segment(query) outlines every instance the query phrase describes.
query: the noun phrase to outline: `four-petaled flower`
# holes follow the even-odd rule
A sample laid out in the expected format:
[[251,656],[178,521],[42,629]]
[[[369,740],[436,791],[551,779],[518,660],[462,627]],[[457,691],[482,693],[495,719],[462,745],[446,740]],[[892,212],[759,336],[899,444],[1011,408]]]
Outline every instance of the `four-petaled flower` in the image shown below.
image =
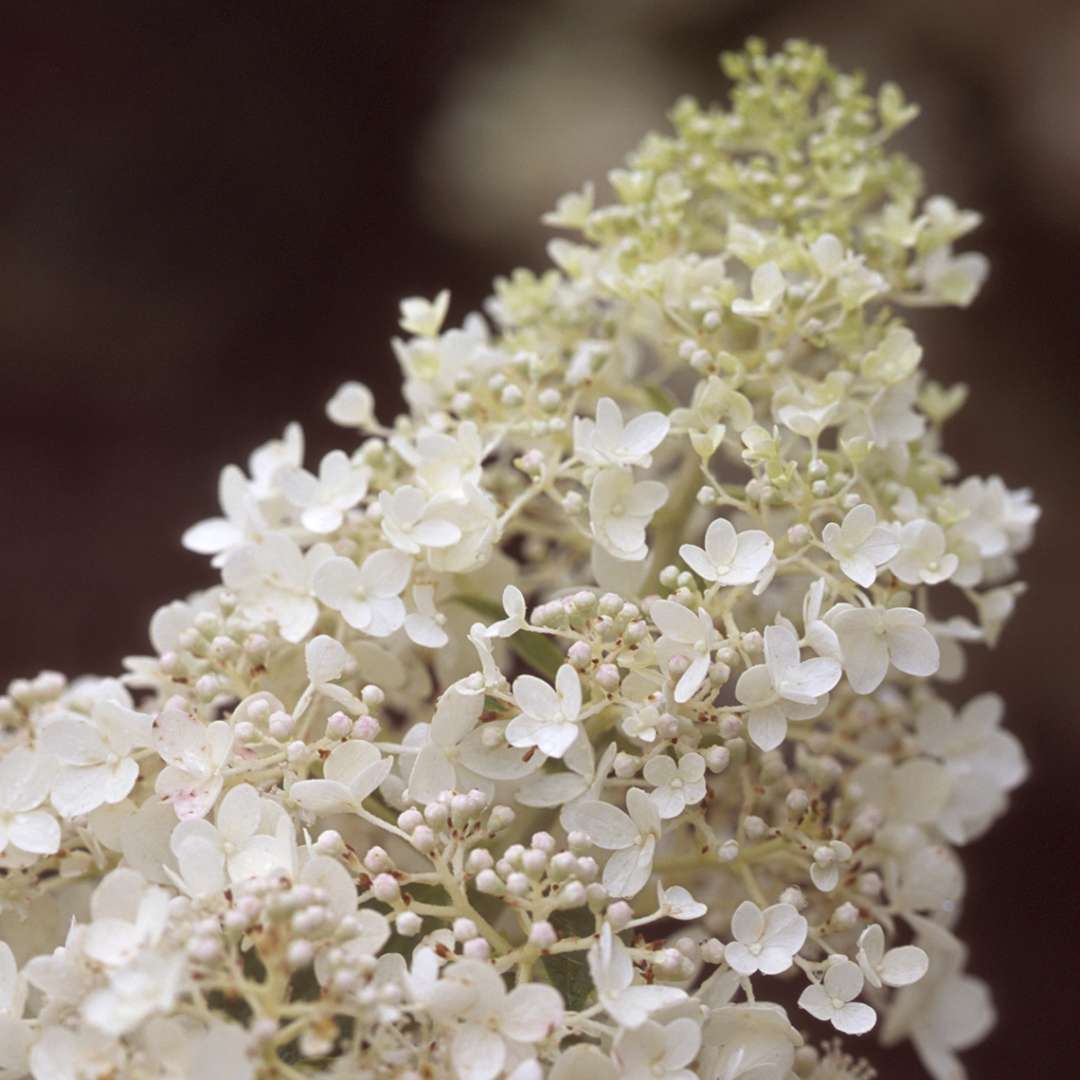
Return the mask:
[[566,807],[560,819],[567,830],[584,832],[595,846],[614,852],[604,868],[603,883],[610,895],[632,897],[642,889],[651,875],[656,846],[662,831],[661,819],[656,803],[643,789],[634,787],[627,790],[626,812],[609,803],[597,800],[583,800]]
[[681,604],[670,600],[657,600],[648,611],[662,633],[655,646],[662,660],[669,661],[679,655],[688,662],[675,687],[674,698],[678,704],[690,700],[705,680],[711,663],[712,651],[719,643],[720,639],[711,617],[703,607],[696,614]]
[[927,628],[924,613],[912,608],[857,607],[843,602],[835,606],[825,615],[825,620],[835,631],[840,646],[844,671],[853,690],[860,694],[871,694],[884,680],[890,664],[905,674],[924,677],[937,672],[940,661],[940,651],[936,640]]
[[688,544],[681,545],[679,553],[688,566],[704,580],[727,586],[750,585],[757,580],[772,557],[774,545],[768,534],[760,530],[749,530],[739,533],[726,518],[717,518],[709,526],[704,537],[704,548]]
[[929,967],[929,959],[927,954],[920,946],[908,945],[885,950],[885,933],[880,925],[872,924],[863,931],[858,940],[857,961],[871,987],[879,988],[883,985],[898,987],[910,985],[920,980],[926,973]]
[[155,792],[171,803],[180,820],[204,817],[215,803],[223,785],[223,771],[228,762],[234,742],[233,729],[228,722],[220,720],[204,725],[187,711],[169,706],[153,721],[152,736],[155,749],[167,764],[155,780]]
[[101,805],[118,803],[130,793],[139,776],[139,767],[133,756],[134,751],[151,746],[151,718],[107,697],[96,699],[90,718],[66,710],[45,725],[41,733],[41,746],[60,762],[51,790],[51,802],[63,816],[69,818],[88,813]]
[[557,1031],[563,1020],[563,999],[555,989],[535,982],[522,984],[509,991],[501,977],[491,965],[472,960],[459,960],[448,966],[441,978],[436,978],[434,953],[423,948],[415,960],[414,984],[420,991],[419,996],[429,1012],[441,1022],[457,1024],[450,1047],[450,1057],[459,1080],[492,1080],[502,1072],[508,1058],[523,1045],[536,1043]]
[[40,808],[49,796],[55,764],[47,755],[32,751],[25,747],[15,747],[0,759],[0,855],[5,851],[9,843],[23,851],[36,854],[53,854],[59,849],[61,836],[60,824],[48,810]]
[[698,1022],[684,1016],[664,1025],[648,1020],[637,1028],[621,1031],[614,1044],[614,1053],[621,1067],[620,1075],[627,1080],[697,1080],[698,1074],[687,1067],[696,1057],[701,1044],[701,1032]]
[[864,588],[871,586],[877,577],[878,569],[895,556],[900,549],[895,528],[877,524],[877,515],[870,505],[863,503],[856,506],[846,514],[841,524],[833,522],[826,524],[822,533],[822,540],[829,554],[837,560],[842,571],[852,580]]
[[781,973],[791,967],[794,957],[804,945],[808,928],[807,920],[790,904],[778,903],[763,910],[752,901],[747,900],[741,903],[732,917],[731,927],[734,940],[725,945],[724,958],[728,965],[740,975],[749,976],[759,972],[770,975]]
[[575,451],[585,463],[592,465],[629,466],[648,467],[651,463],[651,453],[665,438],[670,428],[670,421],[664,414],[655,411],[642,414],[625,423],[619,406],[609,397],[598,400],[595,421],[586,417],[575,417],[573,428]]
[[691,752],[683,755],[677,762],[665,754],[650,758],[643,770],[644,778],[655,787],[651,795],[661,818],[668,819],[678,817],[688,805],[699,803],[706,794],[705,761],[700,753]]
[[668,491],[663,483],[650,480],[636,482],[630,468],[609,467],[601,470],[594,479],[590,493],[589,504],[592,533],[595,539],[617,559],[634,562],[643,560],[648,552],[645,537],[646,529],[653,515],[667,501]]
[[860,1035],[870,1031],[876,1023],[876,1012],[872,1007],[855,1000],[863,989],[864,975],[858,964],[846,959],[840,959],[831,963],[825,972],[822,983],[809,986],[803,991],[798,1000],[799,1006],[819,1020],[830,1022],[834,1028],[845,1034]]
[[316,570],[313,580],[314,593],[326,606],[339,612],[349,625],[374,637],[386,637],[400,628],[406,619],[405,606],[399,596],[408,583],[412,567],[412,558],[397,549],[388,548],[371,553],[359,567],[350,559],[338,556],[330,557]]
[[581,683],[578,673],[570,664],[562,664],[557,671],[554,689],[544,681],[532,675],[521,675],[513,683],[513,698],[521,712],[511,719],[506,729],[506,738],[511,746],[526,748],[534,746],[550,757],[561,758],[578,736],[582,701]]
[[788,721],[813,719],[823,711],[828,701],[828,694],[841,678],[842,670],[838,661],[824,656],[801,661],[798,639],[788,626],[774,625],[766,628],[764,635],[765,663],[749,667],[740,677],[735,688],[735,696],[739,702],[749,707],[747,729],[751,740],[762,750],[772,750],[781,744],[786,736]]
[[351,740],[341,744],[327,758],[323,767],[323,779],[297,780],[289,790],[290,798],[305,810],[318,816],[359,810],[363,801],[385,780],[393,765],[393,758],[383,757],[372,743],[361,740]]
[[320,534],[332,533],[341,528],[346,512],[356,506],[366,495],[371,472],[367,466],[354,463],[342,450],[334,450],[325,455],[320,463],[318,477],[300,467],[282,468],[277,475],[276,481],[285,498],[294,506],[301,510],[300,521],[304,528],[313,533]]

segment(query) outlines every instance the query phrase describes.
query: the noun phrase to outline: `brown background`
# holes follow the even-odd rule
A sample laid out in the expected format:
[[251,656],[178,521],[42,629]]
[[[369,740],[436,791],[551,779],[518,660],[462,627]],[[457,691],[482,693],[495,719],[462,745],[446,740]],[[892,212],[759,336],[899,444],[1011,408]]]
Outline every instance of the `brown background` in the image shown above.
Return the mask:
[[[1080,330],[1080,12],[1073,3],[957,0],[872,3],[591,0],[527,4],[358,2],[254,5],[110,2],[5,6],[0,48],[0,494],[0,586],[4,602],[0,679],[57,667],[69,673],[117,671],[121,656],[144,649],[146,621],[157,603],[209,582],[208,567],[178,546],[183,527],[215,512],[216,472],[297,417],[309,432],[310,460],[334,443],[321,406],[342,379],[361,377],[378,391],[384,418],[397,408],[397,373],[388,347],[399,297],[453,286],[455,320],[481,300],[492,274],[543,258],[537,217],[558,191],[594,177],[683,90],[718,96],[714,56],[758,32],[774,43],[795,32],[822,41],[840,61],[901,82],[927,109],[908,146],[926,164],[930,185],[987,214],[976,243],[993,258],[993,278],[976,307],[919,318],[932,372],[971,383],[973,396],[949,444],[969,470],[1033,485],[1045,509],[1036,548],[1024,561],[1031,589],[997,653],[979,664],[971,684],[1000,687],[1035,766],[1009,817],[968,852],[972,896],[961,930],[975,943],[973,970],[991,981],[1002,1016],[994,1035],[968,1058],[974,1078],[1075,1075],[1077,931],[1077,689],[1076,364]],[[878,1058],[890,1077],[920,1075],[905,1052]]]

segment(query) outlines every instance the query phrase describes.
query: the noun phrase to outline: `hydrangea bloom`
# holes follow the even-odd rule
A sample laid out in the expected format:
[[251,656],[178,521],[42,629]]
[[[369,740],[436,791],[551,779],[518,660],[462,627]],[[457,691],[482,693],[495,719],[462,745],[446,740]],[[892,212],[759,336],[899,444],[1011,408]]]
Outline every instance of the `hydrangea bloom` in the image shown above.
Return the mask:
[[879,1025],[886,1043],[910,1038],[933,1080],[963,1078],[959,1055],[993,1024],[993,1006],[954,930],[966,883],[957,850],[993,826],[1028,767],[994,694],[952,700],[967,649],[996,645],[1024,586],[1013,578],[1039,514],[1029,494],[995,477],[962,477],[942,449],[943,426],[964,395],[931,381],[905,307],[970,304],[987,270],[982,257],[956,248],[979,219],[942,197],[924,197],[920,171],[885,143],[915,115],[898,90],[833,71],[821,50],[797,41],[771,57],[757,41],[723,63],[735,86],[729,109],[678,102],[672,135],[651,135],[610,178],[614,201],[599,206],[592,186],[559,202],[551,269],[499,278],[484,311],[449,327],[451,294],[403,301],[398,356],[410,410],[384,428],[366,386],[346,382],[326,408],[348,441],[307,466],[298,424],[220,475],[221,515],[192,526],[182,540],[222,576],[200,594],[163,605],[150,622],[151,655],[129,658],[123,681],[38,674],[0,696],[0,916],[0,1073],[37,1080],[335,1078],[782,1080],[867,1075],[865,1034]]

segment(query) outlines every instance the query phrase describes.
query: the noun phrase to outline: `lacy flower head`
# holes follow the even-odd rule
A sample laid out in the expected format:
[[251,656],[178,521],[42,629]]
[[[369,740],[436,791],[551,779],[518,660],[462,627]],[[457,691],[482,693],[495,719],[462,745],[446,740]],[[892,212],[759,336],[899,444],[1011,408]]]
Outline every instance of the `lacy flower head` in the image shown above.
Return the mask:
[[888,142],[917,112],[891,83],[873,91],[802,42],[771,56],[757,41],[723,61],[732,86],[727,107],[677,102],[669,134],[651,134],[609,178],[610,202],[588,185],[549,213],[551,268],[499,278],[483,310],[450,325],[451,294],[404,300],[396,355],[409,411],[390,420],[361,382],[346,383],[327,406],[342,446],[312,462],[297,423],[220,474],[220,509],[184,532],[183,544],[207,560],[208,588],[157,610],[144,648],[111,677],[70,680],[50,671],[10,684],[0,715],[0,1076],[53,1080],[251,1080],[329,1078],[804,1080],[870,1076],[877,1045],[909,1040],[933,1080],[963,1078],[962,1054],[994,1024],[994,1004],[956,930],[965,890],[963,847],[992,827],[1028,768],[992,687],[966,699],[955,691],[969,650],[996,646],[1023,587],[1014,576],[1039,514],[1027,491],[959,471],[944,430],[967,391],[940,385],[904,312],[928,305],[967,307],[988,272],[984,257],[958,249],[979,216],[923,189],[921,172]]

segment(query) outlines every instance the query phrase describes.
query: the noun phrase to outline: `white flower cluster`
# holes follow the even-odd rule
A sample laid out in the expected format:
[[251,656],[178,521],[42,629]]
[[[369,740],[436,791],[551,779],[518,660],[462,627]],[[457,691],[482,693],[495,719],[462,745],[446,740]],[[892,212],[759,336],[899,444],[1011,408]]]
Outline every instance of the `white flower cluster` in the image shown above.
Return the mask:
[[222,583],[157,611],[150,626],[153,656],[128,658],[122,678],[66,680],[52,671],[12,683],[0,710],[0,1076],[40,1080],[330,1078],[823,1080],[872,1075],[832,1034],[911,1040],[936,1080],[963,1077],[957,1054],[987,1032],[993,1009],[954,932],[965,884],[956,850],[989,829],[1027,768],[993,693],[950,704],[968,646],[995,643],[1022,587],[1011,579],[1039,510],[999,479],[962,478],[942,447],[942,425],[965,396],[924,376],[921,348],[898,308],[970,302],[986,272],[984,259],[951,248],[978,220],[943,197],[923,199],[916,167],[884,144],[915,112],[892,85],[872,96],[805,43],[769,57],[758,42],[724,62],[735,85],[729,110],[677,103],[672,136],[651,135],[611,179],[615,202],[595,207],[591,188],[563,199],[548,221],[579,236],[550,243],[556,269],[499,280],[486,312],[444,331],[450,296],[404,301],[398,354],[410,412],[383,427],[365,386],[350,382],[329,402],[329,418],[364,437],[307,469],[298,425],[220,476],[221,516],[193,526],[183,542],[219,567]]

